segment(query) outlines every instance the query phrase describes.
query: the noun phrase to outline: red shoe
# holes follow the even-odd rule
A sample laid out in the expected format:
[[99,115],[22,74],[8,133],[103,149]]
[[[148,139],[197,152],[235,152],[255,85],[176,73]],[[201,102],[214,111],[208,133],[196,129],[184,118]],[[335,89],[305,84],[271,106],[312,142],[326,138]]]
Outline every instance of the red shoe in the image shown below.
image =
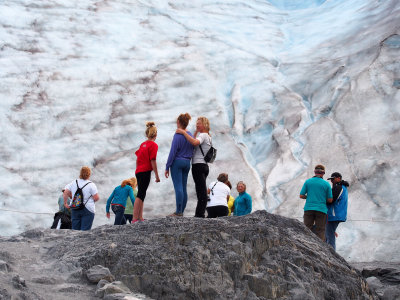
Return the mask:
[[133,219],[135,220],[132,220],[131,224],[133,224],[141,220],[137,219]]

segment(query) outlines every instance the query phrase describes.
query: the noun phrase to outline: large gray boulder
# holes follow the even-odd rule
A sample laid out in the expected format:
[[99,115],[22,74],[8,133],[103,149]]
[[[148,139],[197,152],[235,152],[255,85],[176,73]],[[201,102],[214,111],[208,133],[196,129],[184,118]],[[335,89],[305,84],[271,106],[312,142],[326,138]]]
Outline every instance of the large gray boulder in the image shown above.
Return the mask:
[[89,232],[66,235],[48,249],[47,255],[56,259],[59,266],[65,264],[83,268],[87,270],[96,265],[108,267],[117,280],[122,281],[131,291],[141,293],[156,299],[376,299],[376,295],[370,291],[366,282],[358,271],[351,266],[329,246],[320,240],[299,221],[271,214],[264,211],[259,211],[247,216],[212,219],[184,218],[166,218],[146,221],[124,226],[102,226]]

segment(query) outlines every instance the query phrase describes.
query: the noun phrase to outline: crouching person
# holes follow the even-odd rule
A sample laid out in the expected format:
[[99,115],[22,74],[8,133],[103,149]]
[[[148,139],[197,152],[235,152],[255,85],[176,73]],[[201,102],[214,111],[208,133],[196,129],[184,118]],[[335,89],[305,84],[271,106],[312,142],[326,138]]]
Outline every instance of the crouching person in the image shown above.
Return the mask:
[[124,214],[127,201],[128,196],[132,204],[132,212],[133,214],[133,209],[135,198],[131,185],[131,181],[132,180],[128,179],[123,181],[120,185],[116,187],[110,196],[107,201],[106,208],[106,217],[110,219],[110,206],[115,215],[115,220],[114,225],[126,225],[126,220]]

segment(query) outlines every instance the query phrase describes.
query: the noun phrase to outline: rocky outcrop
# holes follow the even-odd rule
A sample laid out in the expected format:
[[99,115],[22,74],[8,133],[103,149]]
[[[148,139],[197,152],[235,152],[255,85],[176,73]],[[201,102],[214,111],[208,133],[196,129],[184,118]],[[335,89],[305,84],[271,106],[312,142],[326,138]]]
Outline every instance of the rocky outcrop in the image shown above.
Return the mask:
[[[184,218],[169,218],[150,220],[124,226],[102,226],[87,232],[78,232],[66,230],[35,230],[27,232],[20,236],[1,240],[2,251],[0,257],[5,266],[0,273],[0,291],[8,295],[16,295],[16,290],[8,278],[23,278],[24,282],[18,281],[27,299],[35,299],[26,295],[36,295],[38,299],[47,299],[56,292],[58,299],[66,299],[78,294],[80,299],[90,299],[97,296],[109,299],[122,299],[127,295],[139,299],[345,299],[378,299],[359,272],[314,235],[299,221],[270,214],[264,211],[259,211],[247,216],[212,219]],[[47,281],[42,276],[53,279]]]

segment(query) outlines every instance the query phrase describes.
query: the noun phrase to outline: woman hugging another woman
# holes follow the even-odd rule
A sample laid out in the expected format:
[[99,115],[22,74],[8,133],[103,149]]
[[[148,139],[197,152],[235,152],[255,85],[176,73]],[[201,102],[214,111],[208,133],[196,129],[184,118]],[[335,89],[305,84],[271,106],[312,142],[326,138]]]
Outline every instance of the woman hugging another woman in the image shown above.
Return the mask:
[[204,218],[208,199],[207,194],[207,187],[206,180],[209,173],[209,168],[208,164],[204,161],[204,156],[210,148],[212,143],[210,134],[209,133],[210,129],[210,125],[209,120],[205,117],[198,117],[196,124],[196,130],[194,134],[194,137],[185,130],[177,128],[176,134],[177,133],[184,135],[188,142],[194,146],[195,146],[193,155],[192,160],[192,174],[195,185],[196,192],[197,198],[197,205],[195,213],[195,217],[199,217]]

